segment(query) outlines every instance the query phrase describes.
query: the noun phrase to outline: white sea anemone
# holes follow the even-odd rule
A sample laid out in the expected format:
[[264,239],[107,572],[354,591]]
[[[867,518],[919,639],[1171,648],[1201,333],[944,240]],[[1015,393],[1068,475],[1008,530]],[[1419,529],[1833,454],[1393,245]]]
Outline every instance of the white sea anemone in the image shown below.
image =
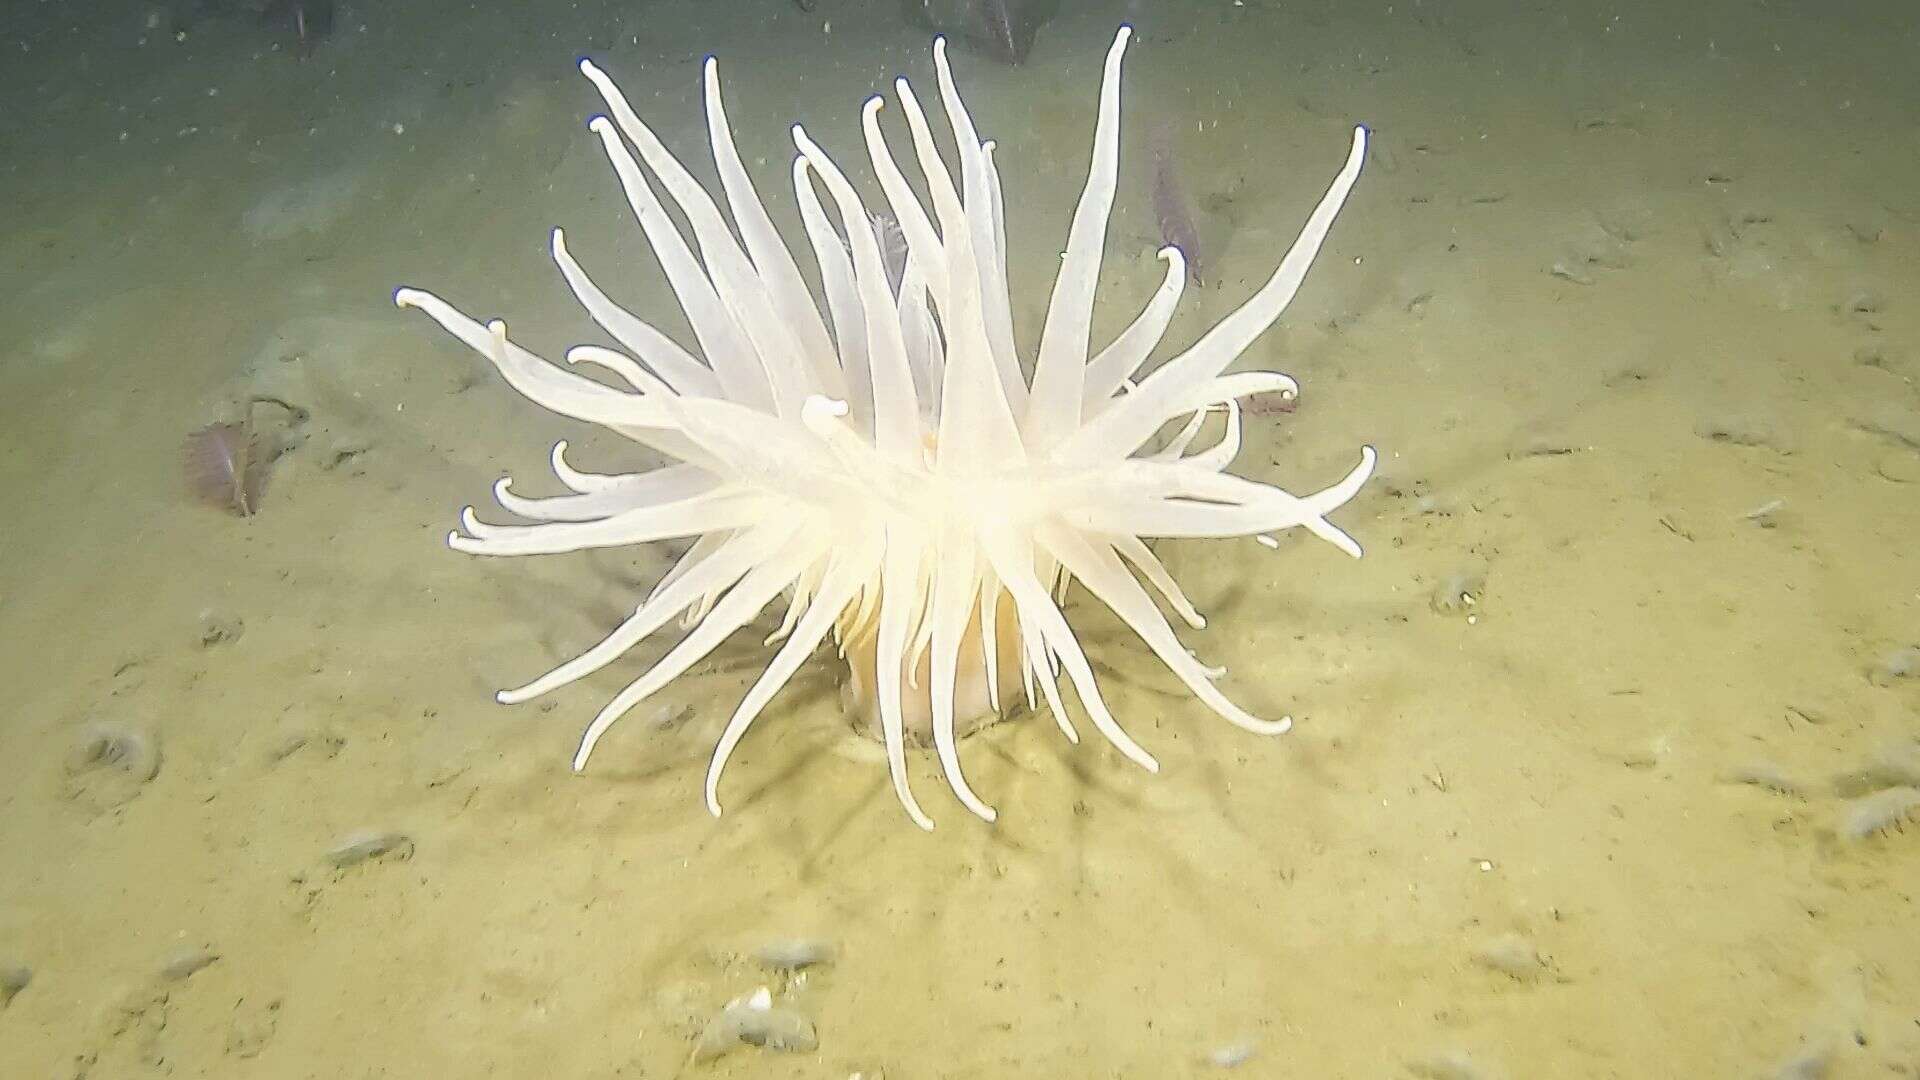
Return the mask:
[[[957,183],[906,80],[894,84],[932,207],[923,203],[897,165],[878,124],[882,98],[866,101],[861,120],[875,175],[907,243],[904,275],[894,289],[868,211],[842,172],[797,125],[793,187],[826,302],[824,315],[744,171],[722,107],[715,61],[703,68],[710,145],[732,224],[596,65],[580,63],[611,113],[590,120],[695,334],[704,362],[609,299],[570,256],[557,228],[551,246],[563,276],[597,323],[631,355],[583,344],[565,358],[609,372],[619,387],[556,367],[512,343],[502,322],[477,323],[431,293],[401,288],[395,302],[422,310],[489,360],[515,389],[550,410],[609,428],[678,461],[650,472],[614,476],[577,471],[556,444],[551,465],[573,495],[528,499],[497,483],[500,506],[536,525],[489,525],[467,508],[450,546],[477,555],[522,555],[696,538],[633,615],[587,652],[498,699],[519,702],[594,673],[681,614],[691,628],[675,646],[606,705],[588,726],[573,763],[577,771],[615,720],[684,672],[784,593],[789,605],[771,641],[785,641],[725,725],[706,776],[706,805],[718,816],[721,771],[751,722],[831,633],[877,711],[895,792],[916,824],[933,827],[909,788],[905,756],[910,712],[924,713],[944,774],[962,804],[989,821],[996,815],[963,778],[955,721],[998,705],[1015,666],[1031,703],[1035,686],[1068,739],[1078,740],[1056,688],[1063,671],[1095,727],[1125,755],[1151,771],[1157,763],[1112,717],[1059,600],[1073,580],[1112,609],[1199,699],[1237,726],[1262,735],[1286,731],[1291,720],[1260,720],[1231,703],[1177,637],[1143,582],[1193,628],[1203,624],[1145,538],[1259,536],[1298,525],[1356,557],[1361,548],[1325,517],[1356,494],[1376,463],[1371,447],[1340,482],[1305,497],[1224,472],[1240,448],[1239,397],[1298,391],[1290,377],[1270,372],[1222,373],[1292,300],[1362,167],[1367,132],[1356,128],[1347,160],[1270,281],[1186,350],[1134,381],[1166,328],[1186,278],[1181,252],[1164,248],[1165,280],[1137,318],[1103,350],[1089,350],[1091,312],[1118,167],[1120,65],[1131,31],[1121,28],[1105,60],[1090,172],[1072,221],[1029,381],[1015,349],[1001,190],[992,151],[959,100],[941,40],[932,57],[960,171]],[[641,160],[686,219],[692,249],[641,169]],[[1193,449],[1209,412],[1224,412],[1224,433],[1209,447]],[[824,212],[814,181],[824,183],[840,225]]]

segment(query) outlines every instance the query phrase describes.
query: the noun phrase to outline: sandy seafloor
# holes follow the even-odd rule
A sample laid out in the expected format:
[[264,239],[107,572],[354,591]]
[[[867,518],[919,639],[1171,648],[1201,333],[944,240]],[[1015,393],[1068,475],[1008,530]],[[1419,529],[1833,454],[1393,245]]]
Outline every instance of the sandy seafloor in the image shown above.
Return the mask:
[[[635,468],[652,458],[536,409],[423,317],[391,308],[394,285],[427,286],[551,355],[595,334],[544,253],[551,224],[611,292],[684,338],[684,328],[583,119],[598,103],[571,61],[595,55],[703,178],[698,60],[718,52],[740,145],[783,226],[793,224],[786,125],[799,118],[855,172],[857,103],[901,70],[930,86],[925,35],[887,2],[657,3],[353,5],[307,60],[250,17],[199,17],[177,39],[166,9],[15,4],[4,18],[0,88],[0,553],[0,965],[32,972],[0,1016],[0,1077],[1163,1077],[1211,1075],[1214,1050],[1252,1051],[1233,1075],[1272,1077],[1916,1077],[1920,1066],[1920,826],[1847,840],[1843,795],[1914,779],[1920,679],[1900,676],[1899,649],[1920,644],[1920,19],[1908,3],[1856,4],[1141,3],[1124,89],[1128,142],[1096,336],[1113,333],[1157,283],[1143,133],[1168,120],[1217,282],[1190,298],[1171,336],[1188,341],[1262,282],[1340,161],[1351,122],[1375,127],[1373,158],[1299,301],[1242,363],[1290,371],[1306,387],[1297,413],[1253,420],[1239,472],[1304,490],[1338,477],[1363,441],[1382,448],[1381,474],[1337,519],[1368,547],[1357,564],[1305,536],[1160,548],[1212,623],[1184,637],[1255,712],[1296,716],[1294,733],[1262,741],[1214,718],[1094,603],[1070,608],[1123,723],[1164,762],[1157,778],[1032,716],[967,740],[969,778],[1003,813],[992,828],[963,812],[923,752],[912,771],[938,830],[914,830],[892,797],[877,749],[847,730],[826,656],[757,723],[726,776],[727,816],[711,820],[698,797],[711,741],[766,652],[745,635],[612,733],[583,776],[567,769],[582,724],[665,643],[530,706],[491,699],[600,637],[666,563],[659,550],[488,562],[448,552],[444,532],[506,470],[542,494],[551,440],[574,439],[578,464]],[[1031,343],[1087,152],[1100,58],[1127,7],[1069,2],[1022,69],[956,51],[957,71],[1007,184],[1017,318]],[[259,392],[310,408],[250,520],[190,502],[179,475],[181,438]],[[818,1051],[686,1062],[693,1036],[727,1000],[764,984],[817,1025]],[[150,783],[68,769],[84,727],[102,720],[156,733],[164,756]],[[322,854],[360,829],[404,831],[413,850],[338,872]],[[799,976],[765,971],[753,951],[791,937],[831,941],[836,958]],[[174,981],[161,968],[197,948],[219,959]],[[1773,772],[1788,792],[1727,780],[1740,771]],[[1474,604],[1435,603],[1451,580]]]

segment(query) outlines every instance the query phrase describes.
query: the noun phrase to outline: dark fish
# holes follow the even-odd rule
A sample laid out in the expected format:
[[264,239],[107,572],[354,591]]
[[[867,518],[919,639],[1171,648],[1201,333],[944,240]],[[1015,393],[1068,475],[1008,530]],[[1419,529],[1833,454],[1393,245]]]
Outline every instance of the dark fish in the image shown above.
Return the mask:
[[1152,177],[1152,204],[1164,244],[1178,248],[1184,257],[1191,283],[1196,286],[1203,284],[1203,257],[1188,198],[1178,179],[1172,145],[1172,131],[1170,125],[1162,124],[1155,129],[1151,141]]

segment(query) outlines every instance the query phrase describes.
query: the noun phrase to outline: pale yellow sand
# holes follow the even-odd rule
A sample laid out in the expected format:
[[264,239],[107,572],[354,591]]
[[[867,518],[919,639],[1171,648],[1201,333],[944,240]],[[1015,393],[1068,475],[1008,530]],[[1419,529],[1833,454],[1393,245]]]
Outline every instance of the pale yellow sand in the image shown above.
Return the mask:
[[[1920,733],[1920,680],[1869,681],[1878,658],[1920,640],[1920,85],[1907,6],[1636,2],[1553,11],[1491,3],[1145,5],[1125,89],[1130,136],[1168,117],[1222,284],[1187,304],[1187,336],[1262,280],[1338,161],[1350,122],[1373,125],[1379,150],[1298,304],[1250,358],[1301,379],[1300,411],[1257,421],[1242,470],[1330,480],[1362,439],[1382,447],[1382,475],[1340,519],[1369,549],[1357,565],[1309,542],[1161,549],[1212,624],[1187,639],[1255,710],[1296,715],[1293,734],[1261,742],[1213,718],[1097,611],[1075,608],[1118,712],[1166,766],[1156,779],[1031,717],[967,741],[968,777],[1003,810],[990,829],[952,803],[923,759],[915,777],[939,830],[923,836],[894,805],[876,749],[847,734],[826,666],[775,705],[734,758],[726,819],[705,815],[698,786],[713,736],[764,653],[745,639],[610,735],[584,777],[566,771],[580,727],[644,657],[536,704],[506,709],[489,697],[596,640],[663,563],[651,552],[488,562],[444,550],[453,515],[506,469],[536,487],[550,440],[584,434],[539,413],[423,320],[390,309],[393,285],[426,284],[551,353],[589,333],[544,254],[548,226],[565,224],[577,256],[640,312],[669,302],[583,121],[593,97],[570,60],[599,56],[676,149],[698,150],[697,59],[718,51],[747,163],[781,213],[792,119],[850,161],[858,101],[898,71],[924,76],[926,41],[883,0],[740,8],[667,0],[585,9],[344,9],[334,39],[300,63],[244,18],[197,23],[182,43],[130,13],[0,27],[0,452],[0,681],[0,962],[33,974],[0,1015],[0,1076],[306,1076],[1167,1077],[1211,1073],[1208,1053],[1254,1047],[1246,1076],[1433,1076],[1458,1054],[1488,1077],[1751,1076],[1808,1052],[1831,1052],[1834,1077],[1920,1070],[1913,932],[1920,835],[1837,842],[1831,778]],[[981,128],[998,139],[1029,334],[1079,180],[1114,4],[1061,17],[1022,70],[955,56]],[[177,444],[254,389],[313,410],[256,519],[231,519],[182,498]],[[762,983],[816,1024],[820,1049],[795,1058],[751,1049],[681,1071],[702,1024]],[[143,724],[163,740],[160,773],[128,802],[65,768],[89,718]],[[1103,325],[1116,328],[1152,286],[1143,176],[1122,187]],[[752,951],[791,938],[831,940],[836,957],[797,979],[761,970]],[[326,852],[363,828],[406,832],[413,849],[337,871]],[[1799,799],[1718,778],[1769,761],[1809,793]],[[203,946],[220,959],[173,983],[161,967]],[[575,460],[639,460],[596,434]],[[1454,576],[1477,585],[1473,604],[1431,602]],[[1778,497],[1769,528],[1741,515]]]

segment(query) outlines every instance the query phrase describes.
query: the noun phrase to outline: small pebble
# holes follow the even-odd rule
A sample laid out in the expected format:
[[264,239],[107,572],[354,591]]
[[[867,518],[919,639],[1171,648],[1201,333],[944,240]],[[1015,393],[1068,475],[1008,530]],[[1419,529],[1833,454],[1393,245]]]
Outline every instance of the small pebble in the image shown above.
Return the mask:
[[1486,591],[1486,571],[1484,567],[1474,565],[1460,568],[1440,581],[1428,595],[1428,607],[1437,614],[1446,615],[1471,614],[1480,604]]

